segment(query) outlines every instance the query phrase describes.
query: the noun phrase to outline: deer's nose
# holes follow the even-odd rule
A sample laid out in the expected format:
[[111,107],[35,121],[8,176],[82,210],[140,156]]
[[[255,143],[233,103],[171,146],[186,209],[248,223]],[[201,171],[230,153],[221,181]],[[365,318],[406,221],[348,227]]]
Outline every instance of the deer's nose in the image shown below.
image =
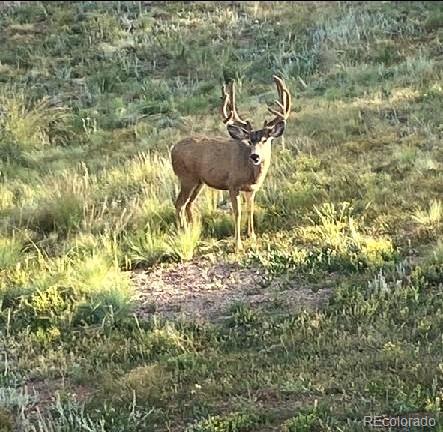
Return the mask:
[[254,164],[256,164],[256,165],[260,163],[260,156],[257,154],[251,154],[250,157]]

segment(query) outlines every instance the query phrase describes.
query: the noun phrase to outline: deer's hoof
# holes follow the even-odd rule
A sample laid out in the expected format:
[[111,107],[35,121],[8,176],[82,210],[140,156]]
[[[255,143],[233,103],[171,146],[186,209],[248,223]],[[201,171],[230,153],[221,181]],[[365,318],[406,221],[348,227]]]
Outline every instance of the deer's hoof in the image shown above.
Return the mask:
[[257,238],[255,233],[253,232],[248,234],[249,240],[250,238],[253,242],[257,242],[256,241]]
[[235,248],[235,252],[239,252],[243,251],[243,247],[242,243],[236,243]]

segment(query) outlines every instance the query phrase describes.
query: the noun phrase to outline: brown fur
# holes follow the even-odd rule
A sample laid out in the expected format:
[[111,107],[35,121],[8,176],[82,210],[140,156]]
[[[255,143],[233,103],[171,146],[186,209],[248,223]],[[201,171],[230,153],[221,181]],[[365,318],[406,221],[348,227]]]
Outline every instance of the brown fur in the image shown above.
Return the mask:
[[[184,214],[185,209],[188,224],[193,222],[192,206],[202,187],[205,184],[215,189],[229,191],[235,218],[235,227],[236,249],[241,250],[240,230],[241,208],[239,193],[244,191],[248,209],[248,235],[254,238],[253,219],[253,201],[255,193],[259,188],[264,180],[270,165],[271,153],[271,139],[268,138],[256,145],[251,145],[239,140],[219,138],[194,137],[184,139],[176,144],[171,151],[172,166],[181,183],[181,190],[176,202],[177,218],[181,227],[185,227]],[[255,166],[250,158],[252,152],[260,155],[261,163]]]
[[193,137],[184,139],[176,144],[171,151],[172,166],[176,175],[180,178],[194,180],[196,184],[201,183],[219,190],[237,189],[241,191],[252,191],[259,188],[265,177],[269,167],[271,152],[271,144],[267,143],[263,156],[263,163],[256,167],[250,159],[251,146],[243,142],[224,138]]
[[179,227],[186,227],[184,212],[188,223],[193,223],[192,205],[205,184],[217,190],[229,190],[235,222],[235,228],[236,250],[241,249],[240,229],[241,211],[240,192],[244,193],[248,209],[248,223],[247,232],[250,237],[255,237],[253,226],[254,198],[255,194],[262,184],[269,169],[271,157],[271,139],[281,136],[285,128],[285,122],[290,112],[290,95],[280,78],[274,77],[280,97],[279,107],[282,111],[269,110],[277,116],[271,123],[266,122],[263,129],[253,131],[250,122],[244,122],[237,113],[235,105],[235,94],[233,85],[229,94],[223,87],[223,97],[224,101],[222,112],[231,138],[213,137],[192,137],[186,138],[175,144],[171,150],[171,158],[173,169],[181,184],[181,189],[175,204]]

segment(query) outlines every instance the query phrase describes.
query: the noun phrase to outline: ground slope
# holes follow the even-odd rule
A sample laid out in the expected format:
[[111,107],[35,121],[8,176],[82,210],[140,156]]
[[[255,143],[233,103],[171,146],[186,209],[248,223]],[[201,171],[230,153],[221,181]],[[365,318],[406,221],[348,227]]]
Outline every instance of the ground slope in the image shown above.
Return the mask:
[[[367,415],[423,414],[438,417],[443,396],[442,346],[443,310],[442,296],[443,96],[442,62],[443,12],[441,2],[4,2],[1,6],[0,29],[0,431],[147,431],[367,431],[362,418]],[[257,244],[246,240],[243,254],[233,254],[233,226],[224,194],[205,189],[197,201],[200,223],[188,232],[176,232],[173,203],[178,186],[170,165],[169,150],[173,143],[192,133],[227,135],[219,115],[221,83],[236,79],[239,109],[260,124],[275,96],[271,75],[282,75],[293,96],[293,110],[283,139],[275,140],[271,170],[256,200]]]

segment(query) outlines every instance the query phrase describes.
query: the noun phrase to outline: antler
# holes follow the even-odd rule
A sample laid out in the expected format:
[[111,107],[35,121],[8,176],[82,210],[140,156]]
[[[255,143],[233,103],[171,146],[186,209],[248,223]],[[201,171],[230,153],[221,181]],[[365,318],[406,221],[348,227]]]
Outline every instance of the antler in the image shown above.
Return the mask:
[[222,90],[222,97],[223,103],[222,107],[223,121],[226,124],[230,123],[231,124],[236,123],[242,127],[246,127],[250,130],[250,122],[242,120],[237,111],[235,101],[235,86],[233,81],[228,92],[225,85],[223,85]]
[[279,101],[275,101],[278,106],[279,110],[278,111],[274,109],[269,107],[268,110],[277,117],[268,122],[265,120],[264,128],[271,128],[280,121],[286,121],[290,115],[291,107],[291,96],[282,79],[274,75],[273,78],[276,84],[279,97]]

